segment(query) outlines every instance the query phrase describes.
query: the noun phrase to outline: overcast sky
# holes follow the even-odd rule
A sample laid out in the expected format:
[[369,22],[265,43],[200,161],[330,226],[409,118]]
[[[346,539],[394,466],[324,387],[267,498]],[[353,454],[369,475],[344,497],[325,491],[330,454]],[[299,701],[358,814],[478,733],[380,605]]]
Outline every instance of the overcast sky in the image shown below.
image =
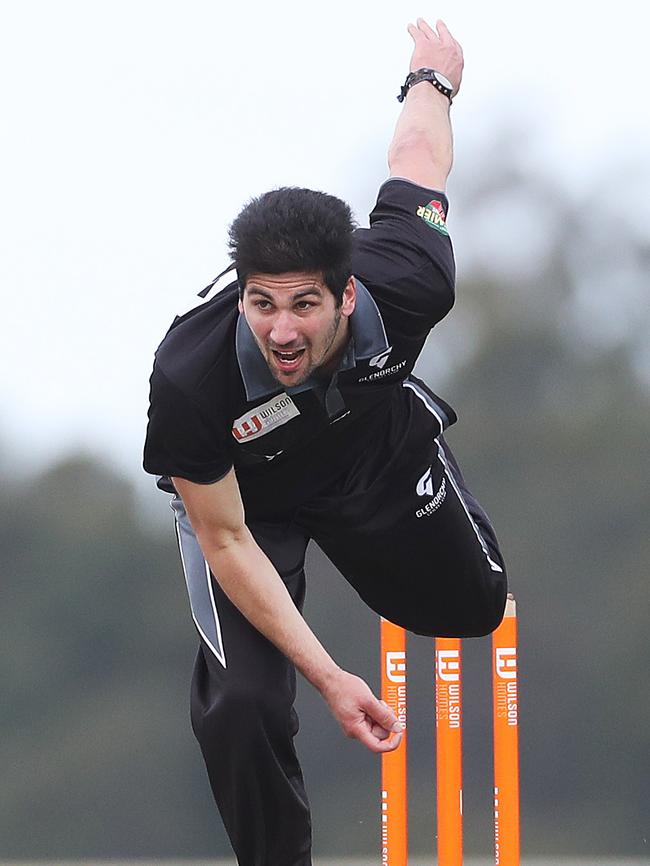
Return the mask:
[[4,5],[0,35],[2,142],[0,213],[0,281],[3,309],[0,441],[35,468],[74,446],[84,446],[135,472],[139,466],[153,350],[176,312],[194,305],[194,294],[226,263],[225,238],[228,223],[250,196],[285,183],[323,189],[348,199],[362,225],[386,173],[386,151],[399,108],[395,98],[408,68],[411,44],[405,24],[419,16],[444,19],[465,50],[466,67],[462,91],[452,108],[459,156],[451,185],[453,235],[453,183],[472,174],[467,162],[499,128],[531,130],[526,145],[531,170],[554,177],[575,193],[601,179],[606,188],[622,164],[632,165],[624,206],[648,219],[648,187],[636,182],[635,167],[647,178],[650,131],[647,6],[631,2],[442,2],[431,4],[377,0],[217,4],[213,2],[25,0]]

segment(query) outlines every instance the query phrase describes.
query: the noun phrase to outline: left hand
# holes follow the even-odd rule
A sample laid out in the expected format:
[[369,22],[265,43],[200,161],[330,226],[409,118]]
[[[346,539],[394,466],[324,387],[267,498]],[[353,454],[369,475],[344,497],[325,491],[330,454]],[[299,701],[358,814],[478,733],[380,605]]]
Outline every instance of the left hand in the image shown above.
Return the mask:
[[437,20],[436,24],[437,32],[422,18],[418,18],[416,25],[409,24],[407,29],[415,43],[410,63],[410,72],[422,68],[432,68],[446,76],[452,84],[454,96],[458,93],[460,87],[464,62],[462,48],[452,35],[442,20]]

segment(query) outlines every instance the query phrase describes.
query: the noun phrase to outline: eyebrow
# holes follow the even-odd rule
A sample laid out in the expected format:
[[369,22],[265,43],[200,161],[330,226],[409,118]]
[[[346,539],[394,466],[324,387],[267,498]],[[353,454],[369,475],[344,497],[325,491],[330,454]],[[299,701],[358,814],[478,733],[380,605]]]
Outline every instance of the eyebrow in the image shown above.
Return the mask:
[[[315,295],[320,298],[322,297],[322,293],[320,289],[316,287],[310,287],[312,288],[297,291],[296,293],[291,296],[292,301],[300,300],[310,295]],[[246,291],[250,294],[258,295],[268,300],[274,301],[274,294],[266,290],[256,286],[247,286]]]

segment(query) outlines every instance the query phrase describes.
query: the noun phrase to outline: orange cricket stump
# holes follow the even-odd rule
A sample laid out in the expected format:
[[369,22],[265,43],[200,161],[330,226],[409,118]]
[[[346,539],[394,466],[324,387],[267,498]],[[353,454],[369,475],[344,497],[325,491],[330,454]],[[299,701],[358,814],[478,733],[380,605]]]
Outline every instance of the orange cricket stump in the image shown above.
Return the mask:
[[[406,730],[400,745],[395,751],[381,754],[382,789],[381,794],[381,866],[408,866],[408,823]],[[399,720],[406,724],[406,679],[406,634],[404,629],[382,618],[381,623],[381,698],[393,709]]]
[[509,593],[502,622],[492,636],[493,725],[494,735],[494,841],[496,866],[520,866],[519,787],[517,632],[516,605],[513,595]]
[[457,638],[435,638],[436,723],[437,807],[438,866],[462,866],[463,858],[462,779],[462,692],[461,669],[461,641]]

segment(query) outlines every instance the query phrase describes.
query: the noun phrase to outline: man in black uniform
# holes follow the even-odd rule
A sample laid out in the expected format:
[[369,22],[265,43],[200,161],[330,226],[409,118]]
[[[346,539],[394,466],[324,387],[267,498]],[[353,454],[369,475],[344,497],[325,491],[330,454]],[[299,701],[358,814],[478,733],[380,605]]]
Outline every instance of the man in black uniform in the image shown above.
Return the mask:
[[310,630],[300,613],[305,590],[304,555],[308,540],[313,538],[372,609],[408,629],[421,634],[476,636],[491,632],[501,620],[506,594],[505,568],[489,520],[467,489],[442,433],[455,419],[454,411],[411,373],[429,331],[452,308],[454,292],[454,260],[446,225],[447,203],[444,190],[452,159],[449,105],[462,77],[462,51],[441,21],[435,31],[420,19],[408,28],[415,42],[410,74],[401,93],[404,105],[389,152],[390,179],[381,186],[368,229],[354,229],[348,206],[331,195],[293,188],[276,190],[251,201],[233,223],[229,237],[238,281],[174,323],[156,353],[145,455],[145,470],[163,477],[158,484],[174,493],[173,508],[192,611],[201,639],[192,685],[192,723],[204,755],[214,795],[241,866],[309,866],[311,841],[309,808],[293,743],[298,724],[294,708],[296,667],[321,693],[345,732],[378,753],[398,747],[402,725],[361,679],[339,668]]

